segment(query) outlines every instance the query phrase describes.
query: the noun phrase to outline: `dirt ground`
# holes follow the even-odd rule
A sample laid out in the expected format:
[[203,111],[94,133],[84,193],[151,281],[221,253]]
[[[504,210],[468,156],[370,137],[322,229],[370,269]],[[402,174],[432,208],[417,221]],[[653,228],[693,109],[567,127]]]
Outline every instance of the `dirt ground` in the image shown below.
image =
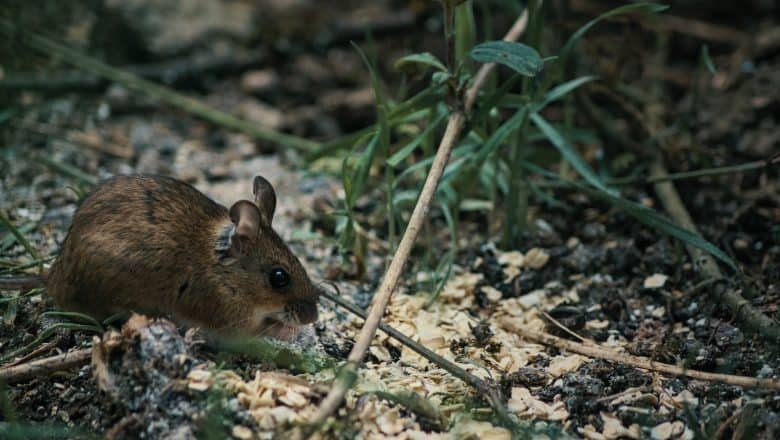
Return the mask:
[[[548,199],[535,200],[519,247],[501,247],[501,221],[490,211],[461,212],[459,246],[452,274],[434,302],[425,270],[427,251],[443,256],[450,240],[443,217],[431,218],[383,321],[477,376],[500,383],[508,409],[534,436],[586,438],[780,438],[780,392],[670,376],[571,353],[524,340],[512,328],[520,326],[695,370],[776,379],[780,366],[777,343],[748,330],[713,293],[714,288],[739,292],[757,309],[776,319],[780,302],[780,203],[777,162],[780,139],[780,39],[770,2],[746,2],[751,13],[734,20],[731,7],[686,0],[665,13],[675,18],[651,23],[627,19],[596,28],[582,43],[582,69],[600,75],[608,86],[624,82],[637,89],[659,82],[664,86],[651,97],[665,125],[686,128],[669,134],[666,155],[672,173],[765,160],[767,165],[755,170],[676,181],[676,186],[701,233],[739,264],[743,274],[728,273],[724,282],[703,284],[682,243],[639,223],[616,207],[580,192],[552,187]],[[302,154],[219,126],[68,67],[40,59],[32,63],[45,85],[19,87],[15,66],[3,65],[0,83],[10,111],[0,110],[0,206],[41,257],[57,254],[80,196],[96,178],[136,172],[171,175],[187,182],[224,205],[251,195],[251,177],[262,174],[275,186],[278,198],[274,226],[317,281],[334,283],[343,297],[366,309],[388,261],[386,220],[372,212],[379,187],[357,201],[369,238],[362,277],[355,258],[341,259],[334,215],[344,201],[339,156],[306,163]],[[363,23],[376,26],[372,42],[386,90],[400,86],[393,60],[409,52],[442,50],[438,3],[417,1],[339,2],[342,13],[306,0],[263,2],[262,14],[245,1],[209,0],[201,11],[159,12],[155,1],[106,2],[116,34],[112,38],[102,14],[76,15],[66,28],[66,38],[117,66],[152,66],[156,80],[261,126],[316,140],[327,140],[359,130],[374,121],[375,105],[369,75],[349,40],[365,45]],[[146,438],[284,438],[287,428],[311,418],[335,374],[334,369],[278,364],[248,354],[227,354],[199,341],[202,336],[161,322],[137,322],[111,345],[103,361],[5,386],[0,407],[4,430],[18,420],[28,428],[15,436]],[[354,389],[322,437],[357,438],[510,438],[487,404],[467,385],[380,331],[373,342]],[[92,346],[96,332],[58,328],[38,342],[39,335],[63,318],[43,314],[55,308],[44,291],[23,296],[3,291],[0,304],[0,356],[36,343],[5,362],[4,367]],[[319,321],[302,332],[295,343],[278,346],[335,365],[346,359],[363,322],[322,298]],[[609,6],[610,2],[572,1],[568,14],[556,13],[548,38],[560,39]],[[18,267],[30,261],[29,252],[5,229],[0,229],[0,275],[20,274]],[[625,156],[624,170],[641,167],[642,156],[625,154],[613,144],[580,143],[586,158]],[[621,186],[622,195],[654,209],[662,209],[650,183]],[[667,62],[659,65],[651,42],[655,31],[668,34]],[[702,79],[701,45],[707,45],[718,72]],[[609,94],[594,88],[591,102],[605,108],[622,107]],[[396,397],[411,391],[433,406],[428,412]],[[609,122],[629,133],[637,122],[624,115]],[[191,72],[194,57],[223,60]],[[598,126],[581,110],[574,118],[590,130]],[[512,21],[498,14],[492,21],[496,29],[505,29]],[[170,60],[185,60],[180,70],[159,67]],[[96,364],[102,371],[113,387],[96,379]]]

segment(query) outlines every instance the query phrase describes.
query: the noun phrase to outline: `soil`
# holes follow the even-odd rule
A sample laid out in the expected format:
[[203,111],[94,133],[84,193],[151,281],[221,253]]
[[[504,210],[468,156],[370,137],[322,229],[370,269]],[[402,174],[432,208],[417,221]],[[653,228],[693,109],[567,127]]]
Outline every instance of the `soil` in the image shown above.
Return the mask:
[[[696,370],[769,378],[780,375],[778,344],[746,329],[715,295],[716,288],[740,292],[754,307],[776,319],[780,302],[780,200],[778,189],[780,45],[765,47],[692,32],[626,19],[596,28],[582,43],[582,54],[599,54],[599,62],[583,63],[611,84],[624,83],[662,109],[661,121],[671,134],[664,154],[671,173],[763,161],[766,167],[674,182],[703,237],[727,252],[743,273],[726,272],[725,280],[704,285],[682,244],[610,205],[579,192],[557,188],[545,190],[546,198],[534,198],[527,229],[516,247],[501,245],[502,220],[489,211],[459,213],[461,233],[453,274],[432,307],[422,308],[432,293],[424,276],[427,258],[441,259],[450,241],[444,217],[434,212],[384,321],[478,376],[493,379],[503,391],[509,409],[526,427],[548,435],[581,438],[780,438],[780,393],[662,375],[525,342],[501,326],[497,317],[509,317],[557,336],[576,340],[572,333],[627,353]],[[171,175],[191,183],[222,204],[249,196],[252,176],[262,173],[276,188],[278,202],[274,225],[315,279],[334,283],[343,297],[366,309],[387,263],[387,218],[374,206],[384,193],[377,187],[358,200],[357,210],[371,238],[362,257],[339,249],[336,211],[344,207],[339,157],[305,163],[304,155],[204,121],[182,111],[97,80],[84,88],[4,90],[13,104],[8,119],[1,108],[0,206],[40,256],[55,255],[89,178],[136,172]],[[385,90],[397,90],[399,74],[391,66],[400,55],[421,51],[441,52],[439,5],[383,1],[369,7],[342,1],[344,16],[323,15],[308,28],[281,26],[290,15],[311,13],[311,1],[277,1],[267,14],[279,14],[275,37],[252,34],[251,25],[220,33],[219,16],[235,17],[233,8],[197,25],[198,33],[185,36],[145,23],[140,30],[126,29],[137,49],[115,54],[117,65],[141,65],[200,54],[262,52],[262,61],[180,77],[168,85],[259,125],[316,140],[330,140],[372,124],[376,110],[369,74],[345,36],[373,46]],[[304,371],[247,355],[227,355],[191,341],[196,337],[175,326],[165,336],[180,341],[187,368],[165,373],[166,382],[185,384],[170,393],[128,373],[127,381],[156,393],[129,405],[97,382],[91,365],[5,386],[0,421],[51,427],[50,436],[70,427],[70,435],[132,437],[244,436],[247,429],[262,438],[277,437],[310,415],[327,391],[334,370]],[[380,332],[370,350],[357,385],[327,435],[336,437],[441,438],[509,438],[476,392]],[[44,292],[12,299],[16,292],[3,292],[0,307],[0,357],[21,349],[63,318],[43,313],[55,309]],[[362,322],[323,298],[320,319],[290,347],[339,363],[348,356]],[[645,156],[609,145],[584,142],[577,146],[594,164],[619,175],[645,172]],[[91,346],[96,332],[59,328],[37,344],[31,360]],[[5,230],[0,230],[0,275],[30,261],[29,252]],[[569,15],[554,15],[567,35],[610,2],[574,2]],[[610,110],[615,128],[636,139],[643,137],[635,119],[594,89],[594,102]],[[431,402],[446,423],[383,396],[377,392],[399,393],[412,391]],[[621,187],[622,196],[662,211],[651,184],[637,183]],[[709,21],[697,2],[679,2],[669,13],[686,20]],[[654,31],[670,35],[667,63],[655,64]],[[353,34],[355,22],[383,24],[370,43]],[[718,73],[704,79],[699,56],[707,43]],[[71,40],[97,24],[77,15],[69,25]],[[721,17],[710,24],[744,32],[759,22],[735,23]],[[623,40],[629,62],[608,61]],[[224,415],[216,428],[203,421],[215,410]],[[753,1],[751,12],[760,16],[773,6]],[[65,65],[36,66],[40,71],[69,71]],[[653,97],[646,90],[660,78],[664,87]],[[586,115],[575,115],[576,122],[596,132]],[[760,29],[777,29],[777,20],[765,19]],[[99,56],[111,40],[89,49]],[[507,27],[504,17],[495,19],[496,30]],[[256,404],[264,395],[274,403]],[[189,423],[191,431],[175,431]]]

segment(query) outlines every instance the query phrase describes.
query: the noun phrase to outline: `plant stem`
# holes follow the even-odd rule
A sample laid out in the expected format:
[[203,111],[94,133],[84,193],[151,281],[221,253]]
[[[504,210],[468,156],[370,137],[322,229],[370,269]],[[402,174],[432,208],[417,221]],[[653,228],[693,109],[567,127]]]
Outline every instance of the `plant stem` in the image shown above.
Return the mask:
[[525,339],[549,346],[597,359],[602,359],[647,370],[699,380],[714,381],[742,387],[775,390],[780,390],[780,381],[773,379],[764,379],[726,374],[712,373],[687,369],[683,367],[657,362],[647,358],[620,353],[614,350],[595,345],[585,344],[564,339],[546,333],[538,332],[519,326],[511,319],[503,318],[500,323],[502,327],[517,334]]
[[[455,107],[448,120],[446,128],[430,170],[397,250],[390,263],[374,296],[369,313],[344,366],[328,394],[322,401],[317,412],[311,421],[314,426],[319,426],[340,407],[348,390],[354,382],[359,367],[377,330],[383,315],[401,275],[403,268],[411,253],[412,248],[426,217],[428,209],[453,148],[465,124],[466,116],[474,102],[469,96],[476,97],[478,91],[488,74],[495,68],[495,64],[487,64],[482,66],[471,87],[465,95],[466,99],[462,108]],[[504,39],[517,39],[524,31],[524,24],[527,19],[525,12],[517,21]],[[488,399],[495,404],[501,404],[499,397],[491,394]]]

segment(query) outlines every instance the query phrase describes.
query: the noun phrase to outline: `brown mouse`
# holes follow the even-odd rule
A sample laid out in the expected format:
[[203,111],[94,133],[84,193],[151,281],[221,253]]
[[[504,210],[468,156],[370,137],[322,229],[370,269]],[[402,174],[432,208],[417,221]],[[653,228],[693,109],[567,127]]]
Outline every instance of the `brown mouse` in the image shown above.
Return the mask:
[[85,198],[75,213],[71,226],[47,280],[47,290],[61,308],[85,313],[100,319],[119,312],[134,311],[155,316],[170,316],[182,323],[203,328],[218,334],[263,335],[290,338],[299,326],[316,321],[319,288],[313,284],[299,261],[271,226],[276,204],[275,190],[267,180],[259,176],[253,182],[254,201],[240,200],[228,210],[186,183],[167,177],[147,175],[124,175],[107,179]]

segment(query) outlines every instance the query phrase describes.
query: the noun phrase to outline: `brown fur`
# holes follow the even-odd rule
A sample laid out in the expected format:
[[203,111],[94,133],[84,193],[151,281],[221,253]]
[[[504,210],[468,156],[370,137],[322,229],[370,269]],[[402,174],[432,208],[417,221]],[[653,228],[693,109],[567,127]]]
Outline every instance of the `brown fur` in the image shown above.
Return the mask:
[[[187,184],[168,177],[140,175],[114,177],[104,182],[87,197],[75,213],[71,227],[48,277],[48,291],[62,308],[86,313],[101,319],[121,311],[134,311],[156,316],[169,315],[182,322],[222,333],[260,334],[273,332],[280,321],[289,326],[316,321],[318,292],[298,260],[271,227],[275,196],[269,183],[260,177],[255,179],[255,202],[240,201],[234,206],[236,227],[231,238],[231,246],[221,254],[215,251],[218,236],[232,226],[229,211]],[[281,267],[289,273],[290,283],[286,288],[276,289],[271,286],[268,273],[274,267]],[[261,319],[263,313],[272,314],[275,320]]]

